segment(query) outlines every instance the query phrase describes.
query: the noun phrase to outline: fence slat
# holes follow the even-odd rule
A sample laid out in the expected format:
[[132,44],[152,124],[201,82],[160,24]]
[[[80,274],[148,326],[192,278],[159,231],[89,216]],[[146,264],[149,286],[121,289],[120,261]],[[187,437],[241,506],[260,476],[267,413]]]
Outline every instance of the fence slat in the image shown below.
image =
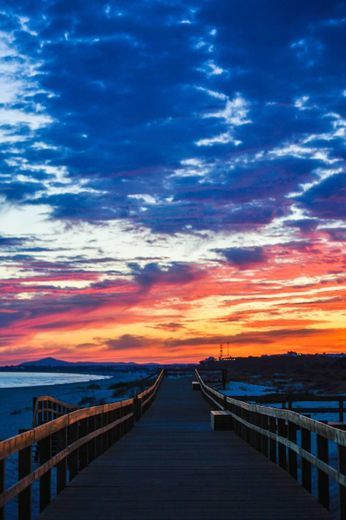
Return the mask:
[[[339,497],[340,513],[340,517],[341,519],[346,518],[346,487],[341,485],[339,487]],[[340,473],[346,475],[346,447],[340,446],[338,448],[338,461],[339,469]]]
[[[115,442],[133,426],[133,398],[106,404],[79,409],[73,405],[59,401],[49,396],[43,396],[33,399],[33,411],[35,426],[15,436],[0,442],[0,520],[4,520],[6,503],[18,497],[19,511],[19,520],[31,520],[31,486],[34,481],[40,480],[39,500],[41,512],[51,501],[51,471],[56,467],[56,486],[58,494],[65,486],[68,472],[70,480],[77,474],[81,466],[85,466],[94,458]],[[6,458],[18,453],[18,481],[5,489],[5,468]],[[151,404],[161,383],[165,373],[162,369],[152,385],[137,396],[139,401],[144,399],[145,409]],[[37,444],[39,466],[33,470],[31,466],[31,451]],[[37,423],[48,421],[38,426]]]
[[[282,468],[286,469],[287,465],[287,463],[286,446],[279,442],[278,445],[278,460],[279,464]],[[287,436],[286,420],[279,418],[278,421],[278,432],[279,436],[286,438]]]
[[[5,460],[3,459],[1,460],[0,461],[0,494],[2,494],[5,488]],[[0,507],[0,520],[4,520],[5,510],[5,508],[4,507]]]
[[[57,464],[57,471],[56,490],[58,495],[63,489],[66,485],[67,473],[67,459],[65,458]],[[67,445],[67,428],[63,428],[58,434],[58,441],[59,451],[63,450]]]
[[[325,508],[329,509],[329,478],[327,474],[320,470],[318,470],[318,495],[319,501]],[[319,435],[317,437],[317,455],[319,459],[327,463],[328,463],[329,459],[329,451],[328,440]]]
[[[306,489],[311,493],[311,464],[307,459],[302,458],[302,486]],[[302,447],[306,452],[311,452],[311,432],[303,427],[301,433],[301,439]]]
[[[40,479],[40,511],[43,511],[49,503],[51,499],[51,470],[48,470]],[[39,442],[39,460],[41,465],[49,460],[51,457],[52,448],[51,443],[52,439],[50,434],[47,437]]]
[[[18,496],[18,520],[31,520],[32,512],[32,501],[31,486],[29,486],[21,492]],[[32,451],[31,445],[19,451],[18,456],[18,480],[19,480],[31,473],[32,461],[31,463]]]
[[[288,470],[293,477],[297,479],[298,475],[298,462],[300,462],[302,484],[311,494],[312,488],[312,466],[316,467],[318,478],[317,482],[319,501],[328,509],[330,500],[329,493],[329,480],[333,479],[339,486],[340,519],[346,518],[346,430],[345,425],[339,422],[328,424],[312,419],[308,416],[299,414],[292,407],[294,402],[301,400],[309,400],[309,398],[303,399],[296,396],[282,396],[281,400],[283,408],[263,406],[263,402],[279,403],[277,396],[248,396],[226,397],[227,407],[232,414],[234,426],[233,431],[244,438],[247,442],[265,454],[269,455],[270,460]],[[225,400],[225,396],[205,383],[196,369],[196,376],[203,395],[212,402],[216,403],[221,399]],[[313,396],[311,401],[338,401],[338,409],[333,408],[332,411],[339,411],[339,419],[343,419],[345,396]],[[328,450],[330,440],[336,444],[339,456],[339,471],[329,464],[329,455]],[[316,434],[317,444],[317,454],[312,453],[311,446],[312,442],[311,438],[312,434]],[[246,436],[242,435],[244,428],[248,431]],[[313,407],[312,411],[322,411]]]
[[[296,479],[297,479],[297,473],[298,475],[297,466],[297,455],[295,451],[289,448],[288,453],[288,463],[289,471],[292,477]],[[288,425],[288,438],[291,442],[296,443],[297,441],[297,426],[289,420]]]
[[[275,439],[276,438],[271,438],[270,441],[269,446],[269,450],[270,460],[275,463],[277,462],[277,443]],[[274,417],[269,417],[269,430],[274,434],[278,433],[277,432],[277,427],[276,418]]]

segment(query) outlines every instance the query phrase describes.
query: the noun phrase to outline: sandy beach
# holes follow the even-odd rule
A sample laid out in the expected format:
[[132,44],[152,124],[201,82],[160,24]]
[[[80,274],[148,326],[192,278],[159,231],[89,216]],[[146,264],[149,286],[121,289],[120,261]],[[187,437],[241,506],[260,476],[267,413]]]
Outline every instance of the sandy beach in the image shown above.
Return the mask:
[[[128,382],[147,377],[148,372],[144,370],[142,371],[120,371],[113,375],[109,378],[95,381],[88,381],[81,383],[71,383],[65,384],[10,388],[0,388],[0,439],[2,440],[17,434],[19,429],[32,427],[32,402],[34,397],[42,395],[49,395],[69,403],[78,404],[81,399],[94,398],[97,400],[103,400],[107,402],[125,398],[129,395],[125,393],[116,396],[112,396],[113,390],[108,389],[110,385],[121,381]],[[130,389],[130,394],[134,391]]]

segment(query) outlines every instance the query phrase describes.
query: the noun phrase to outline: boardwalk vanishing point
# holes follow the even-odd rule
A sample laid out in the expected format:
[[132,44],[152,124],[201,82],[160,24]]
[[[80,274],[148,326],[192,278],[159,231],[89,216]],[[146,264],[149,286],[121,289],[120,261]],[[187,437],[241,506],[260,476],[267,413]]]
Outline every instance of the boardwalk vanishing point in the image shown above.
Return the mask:
[[249,520],[326,520],[331,518],[329,512],[295,480],[279,466],[271,462],[231,431],[212,431],[210,425],[210,411],[200,392],[191,391],[191,379],[165,377],[151,407],[127,434],[80,472],[45,509],[39,517],[43,520]]

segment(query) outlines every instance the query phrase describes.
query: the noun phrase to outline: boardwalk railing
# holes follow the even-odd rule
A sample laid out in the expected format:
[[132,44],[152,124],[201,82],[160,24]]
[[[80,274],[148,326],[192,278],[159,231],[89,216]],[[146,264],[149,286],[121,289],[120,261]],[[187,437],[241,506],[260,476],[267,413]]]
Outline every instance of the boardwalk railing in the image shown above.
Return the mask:
[[[39,506],[40,512],[50,503],[52,494],[52,472],[55,472],[54,479],[56,483],[56,495],[66,486],[67,479],[72,480],[80,470],[87,466],[91,461],[107,449],[120,438],[133,426],[135,419],[140,417],[152,402],[163,378],[165,371],[161,371],[154,383],[147,389],[133,398],[108,404],[79,409],[75,410],[18,435],[0,442],[0,519],[5,519],[5,505],[14,499],[18,499],[18,520],[30,520],[32,516],[32,486],[35,481],[39,481]],[[18,456],[18,480],[7,489],[5,483],[5,469],[6,459],[14,455]],[[33,449],[38,449],[38,464],[33,463]]]
[[63,401],[58,400],[51,396],[40,396],[33,398],[33,428],[40,425],[76,410],[81,408],[80,407]]
[[[332,414],[338,417],[338,422],[343,423],[346,412],[346,395],[337,394],[319,395],[308,393],[279,392],[277,393],[268,393],[264,395],[232,395],[232,398],[243,401],[259,403],[260,404],[278,404],[284,409],[289,409],[298,413],[305,414]],[[206,384],[211,383],[214,389],[221,389],[226,387],[225,384],[231,382],[225,374],[225,369],[204,369],[199,369],[200,375]],[[322,404],[322,406],[305,405],[308,403],[317,402]]]
[[[346,395],[332,395],[321,395],[301,394],[292,394],[269,394],[258,396],[253,396],[249,395],[243,396],[232,395],[232,398],[248,402],[254,402],[260,404],[280,404],[282,409],[288,409],[301,414],[333,414],[337,415],[340,422],[343,422],[346,411]],[[306,405],[307,402],[323,403],[323,406]]]
[[[318,421],[289,410],[248,403],[242,400],[226,396],[206,384],[197,370],[196,376],[204,397],[214,406],[221,410],[227,410],[232,417],[232,430],[273,462],[278,464],[289,472],[295,479],[299,479],[305,489],[312,493],[312,467],[316,468],[317,474],[317,493],[320,503],[328,509],[330,505],[330,480],[334,481],[339,489],[339,509],[340,519],[346,519],[346,432],[336,427]],[[330,442],[335,443],[337,454],[337,467],[333,467],[330,463]],[[311,449],[316,446],[315,450]]]

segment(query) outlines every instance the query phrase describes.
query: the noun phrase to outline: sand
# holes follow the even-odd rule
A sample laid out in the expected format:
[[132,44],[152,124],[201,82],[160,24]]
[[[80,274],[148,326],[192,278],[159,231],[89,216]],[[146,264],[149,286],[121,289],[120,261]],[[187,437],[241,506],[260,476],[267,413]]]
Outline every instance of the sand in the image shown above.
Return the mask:
[[[126,393],[115,397],[112,396],[113,391],[108,389],[109,385],[116,382],[123,381],[130,381],[146,377],[149,373],[144,370],[142,371],[120,371],[110,378],[101,380],[55,385],[12,388],[0,388],[0,439],[3,440],[17,434],[19,429],[32,428],[32,405],[33,397],[44,395],[49,395],[66,402],[78,404],[82,398],[89,397],[94,397],[98,400],[102,399],[107,402],[124,399],[130,396]],[[92,389],[88,388],[92,383],[96,383],[101,389]],[[134,390],[130,390],[131,396]]]

